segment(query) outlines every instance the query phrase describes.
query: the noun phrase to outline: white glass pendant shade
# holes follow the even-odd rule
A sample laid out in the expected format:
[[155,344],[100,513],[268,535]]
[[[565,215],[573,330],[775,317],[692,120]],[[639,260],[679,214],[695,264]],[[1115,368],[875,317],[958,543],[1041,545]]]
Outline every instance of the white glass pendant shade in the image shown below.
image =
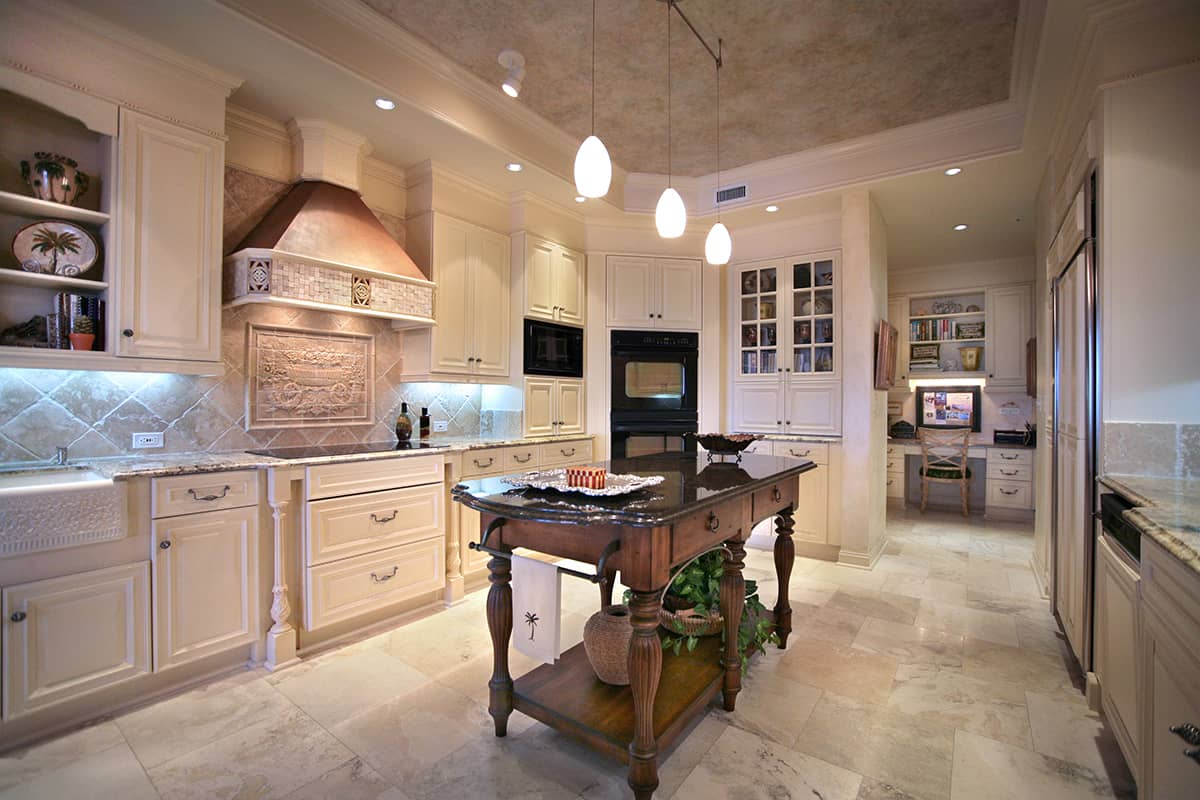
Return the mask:
[[723,265],[728,263],[731,257],[732,249],[732,242],[730,234],[724,223],[716,222],[708,233],[705,244],[705,254],[707,262],[712,265]]
[[660,237],[669,239],[681,237],[686,226],[686,210],[682,199],[678,192],[672,187],[668,187],[661,195],[656,207],[655,222]]
[[593,134],[585,139],[577,152],[574,164],[574,172],[576,191],[585,198],[599,198],[605,196],[609,191],[612,175],[612,164],[607,149],[599,138]]

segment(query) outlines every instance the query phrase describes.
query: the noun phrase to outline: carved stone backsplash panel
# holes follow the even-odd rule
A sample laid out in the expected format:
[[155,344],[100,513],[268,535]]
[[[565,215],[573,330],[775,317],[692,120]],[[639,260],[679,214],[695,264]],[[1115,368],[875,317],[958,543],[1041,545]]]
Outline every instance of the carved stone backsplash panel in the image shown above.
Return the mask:
[[309,330],[249,324],[248,328],[247,353],[248,402],[246,419],[248,429],[370,424],[375,423],[374,400],[375,337],[366,334]]

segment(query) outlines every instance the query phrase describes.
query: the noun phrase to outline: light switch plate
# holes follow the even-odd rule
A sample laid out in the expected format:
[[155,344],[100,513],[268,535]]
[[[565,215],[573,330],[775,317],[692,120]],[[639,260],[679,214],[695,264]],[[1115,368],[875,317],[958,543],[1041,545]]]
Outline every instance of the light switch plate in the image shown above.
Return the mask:
[[433,432],[448,432],[448,421],[441,420],[439,421],[433,421]]
[[161,432],[132,433],[132,449],[139,449],[162,448],[164,445],[164,434]]

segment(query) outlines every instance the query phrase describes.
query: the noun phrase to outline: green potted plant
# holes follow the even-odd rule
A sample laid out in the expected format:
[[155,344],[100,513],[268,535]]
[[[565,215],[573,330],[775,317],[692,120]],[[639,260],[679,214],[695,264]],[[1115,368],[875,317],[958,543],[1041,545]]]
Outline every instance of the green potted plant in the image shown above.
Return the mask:
[[91,351],[95,339],[93,319],[86,317],[76,317],[72,322],[72,330],[68,337],[70,341],[72,350],[83,351]]

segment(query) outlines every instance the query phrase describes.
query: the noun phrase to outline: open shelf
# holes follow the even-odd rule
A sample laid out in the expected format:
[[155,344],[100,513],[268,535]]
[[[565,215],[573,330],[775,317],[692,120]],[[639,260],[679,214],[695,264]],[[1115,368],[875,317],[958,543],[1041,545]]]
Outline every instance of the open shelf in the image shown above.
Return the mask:
[[33,219],[57,219],[100,226],[110,221],[110,215],[106,213],[39,199],[10,192],[0,191],[0,211]]
[[974,312],[965,312],[942,314],[934,314],[908,317],[910,321],[917,320],[952,319],[958,318],[983,316],[987,313],[984,311],[978,311]]
[[0,268],[0,283],[4,283],[42,288],[53,289],[92,291],[98,292],[108,288],[108,282],[56,275],[43,274],[14,269]]
[[945,344],[962,343],[985,342],[986,338],[971,338],[931,340],[910,340],[910,345],[927,344]]

